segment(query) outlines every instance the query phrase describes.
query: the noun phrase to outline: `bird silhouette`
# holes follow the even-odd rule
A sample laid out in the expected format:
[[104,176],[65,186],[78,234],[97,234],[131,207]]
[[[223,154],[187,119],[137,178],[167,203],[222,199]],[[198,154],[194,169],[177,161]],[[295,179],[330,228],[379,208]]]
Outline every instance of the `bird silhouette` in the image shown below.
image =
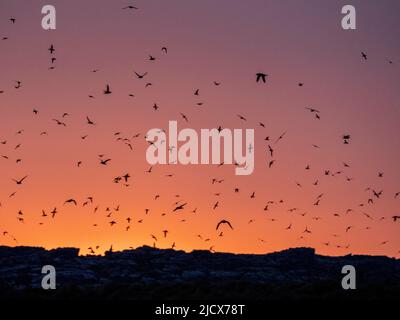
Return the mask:
[[107,165],[109,161],[113,160],[111,159],[98,159],[100,160],[100,164],[103,165]]
[[88,125],[95,125],[95,124],[87,115],[86,120]]
[[220,221],[219,221],[216,227],[216,230],[218,230],[221,225],[224,224],[228,225],[233,231],[233,228],[231,224],[228,220],[222,220]]
[[183,204],[176,206],[173,210],[173,212],[175,212],[179,210],[183,210],[184,208],[187,204],[188,203],[183,203]]
[[257,73],[256,74],[256,82],[258,82],[263,81],[261,82],[266,83],[266,78],[268,75],[264,73],[260,72],[259,72]]
[[135,73],[138,79],[143,79],[147,74],[147,72],[146,72],[142,74],[140,74],[135,71]]
[[71,198],[72,199],[68,199],[64,202],[64,206],[66,204],[72,204],[76,206],[77,206],[77,201],[75,199]]
[[107,89],[103,90],[103,94],[106,95],[108,95],[112,93],[110,89],[110,87],[107,83],[106,88]]
[[28,176],[24,176],[24,177],[18,180],[19,179],[12,179],[17,185],[21,185],[23,182]]
[[361,55],[364,60],[367,60],[367,54],[365,52],[361,52]]
[[124,10],[128,9],[132,10],[133,9],[138,10],[139,8],[135,6],[131,5],[129,5],[122,8]]
[[275,142],[275,144],[279,142],[279,141],[283,139],[287,132],[286,131],[278,137]]

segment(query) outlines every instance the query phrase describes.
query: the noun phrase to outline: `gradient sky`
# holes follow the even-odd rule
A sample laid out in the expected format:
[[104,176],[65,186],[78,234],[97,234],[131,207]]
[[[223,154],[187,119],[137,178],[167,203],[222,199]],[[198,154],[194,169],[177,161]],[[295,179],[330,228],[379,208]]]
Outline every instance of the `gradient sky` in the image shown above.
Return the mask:
[[[117,249],[153,244],[152,234],[158,238],[156,247],[169,248],[175,241],[177,250],[210,249],[227,252],[262,253],[298,246],[312,246],[321,254],[337,255],[356,253],[400,256],[399,222],[393,222],[392,215],[400,215],[400,198],[393,197],[400,189],[399,65],[400,1],[350,1],[357,9],[357,31],[344,31],[341,27],[341,7],[349,1],[240,1],[236,0],[170,1],[50,1],[57,9],[57,30],[47,32],[41,28],[41,7],[49,1],[0,0],[0,38],[9,37],[0,41],[0,140],[0,154],[9,158],[0,158],[0,244],[53,247],[76,246],[84,251],[99,244],[101,253],[112,245]],[[255,128],[255,172],[249,176],[235,176],[233,166],[186,166],[180,165],[154,166],[151,173],[147,173],[145,133],[152,128],[167,128],[169,120],[178,120],[178,128]],[[114,177],[128,173],[132,176],[129,187],[113,183]],[[235,230],[222,227],[223,237],[214,228],[222,218],[230,220]],[[266,84],[255,83],[255,72],[270,74]],[[49,71],[51,54],[47,51],[52,43],[55,48],[55,69]],[[269,169],[268,142],[275,150],[275,164]],[[133,151],[117,139],[116,132],[132,141]],[[99,164],[99,153],[113,159],[106,167]],[[320,110],[321,121],[304,108],[311,106]],[[172,213],[176,201],[188,204],[184,210]],[[43,209],[48,214],[55,206],[58,210],[56,217],[41,217]],[[78,207],[63,204],[69,197],[78,200]],[[102,94],[106,84],[110,84],[113,94],[106,96]],[[350,144],[343,145],[342,134],[351,134]],[[121,10],[128,4],[135,4],[140,10]],[[82,207],[88,196],[94,197],[94,204]],[[383,192],[380,199],[375,198],[369,188]],[[127,216],[132,218],[131,229],[125,232]],[[133,71],[149,74],[143,79],[137,79]],[[17,220],[19,209],[24,212],[24,224]],[[66,127],[58,126],[52,119],[65,120]],[[13,181],[26,175],[27,179],[19,186]],[[95,121],[95,126],[86,125],[86,115]],[[324,193],[319,206],[313,205],[318,195]],[[324,170],[343,173],[325,177]],[[213,178],[224,179],[223,183],[211,184]],[[283,132],[288,132],[280,142],[273,144]],[[368,53],[368,61],[362,60],[361,51]],[[264,212],[268,200],[276,202]],[[21,88],[15,89],[16,80],[22,81]],[[168,47],[168,55],[160,51],[163,46]],[[246,116],[246,122],[240,120],[236,114]],[[192,93],[197,89],[201,90],[198,98]],[[168,236],[163,238],[164,229],[170,230]],[[118,223],[112,227],[108,224],[112,219]],[[151,53],[157,61],[148,61]],[[180,115],[187,114],[188,124]],[[212,210],[217,200],[220,208]],[[153,111],[154,102],[161,108]],[[313,234],[304,234],[306,227]],[[145,89],[146,82],[154,84]]]

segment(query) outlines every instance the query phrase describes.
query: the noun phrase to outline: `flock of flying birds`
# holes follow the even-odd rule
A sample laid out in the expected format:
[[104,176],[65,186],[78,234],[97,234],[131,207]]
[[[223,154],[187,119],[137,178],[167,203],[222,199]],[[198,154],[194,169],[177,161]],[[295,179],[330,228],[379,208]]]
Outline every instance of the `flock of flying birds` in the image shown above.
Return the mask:
[[[94,197],[90,196],[81,201],[74,198],[69,198],[51,210],[42,210],[40,216],[44,219],[56,219],[62,208],[66,206],[83,207],[92,206],[95,213],[101,210]],[[105,207],[105,215],[110,228],[117,224],[124,224],[125,231],[129,231],[134,222],[132,217],[127,217],[123,222],[114,217],[120,210],[120,205],[116,207]],[[287,131],[273,139],[269,136],[265,137],[265,149],[270,158],[266,168],[272,168],[275,164],[274,155],[279,142],[285,138]],[[364,203],[358,204],[359,207],[364,207],[382,199],[385,192],[368,186],[365,190],[368,195]],[[231,220],[223,219],[215,225],[215,230],[218,237],[223,237],[225,232],[232,232],[235,228],[235,224]],[[133,152],[134,139],[147,137],[139,132],[130,138],[124,137],[121,132],[114,132],[115,140],[124,144]],[[198,208],[190,208],[189,202],[180,200],[173,202],[170,212],[174,213],[189,210],[194,214],[198,214]],[[30,179],[29,175],[12,178],[16,188],[7,198],[16,197],[18,190]],[[48,50],[50,65],[49,70],[56,69],[56,47],[50,43]],[[57,126],[68,127],[69,112],[65,112],[58,118],[50,119]],[[114,183],[120,183],[129,188],[131,176],[128,172],[114,178]],[[154,234],[149,234],[155,248],[160,237],[167,238],[170,231],[166,229]],[[269,75],[264,72],[255,72],[255,84],[262,85],[267,83]],[[335,172],[326,169],[321,175],[330,176],[344,175],[344,169],[351,167],[348,163],[343,162],[343,169]],[[317,121],[321,120],[321,111],[313,107],[306,106],[304,112],[309,112]],[[136,79],[144,82],[145,89],[153,84],[146,80],[147,72],[135,72]],[[97,156],[99,165],[108,166],[113,159],[101,154]],[[18,245],[19,242],[10,230],[0,230],[2,236],[10,238]],[[98,244],[86,249],[91,254],[98,254],[105,251]],[[102,89],[102,95],[112,95],[113,89],[111,85],[106,83]],[[267,201],[263,209],[267,213],[274,204],[281,204],[285,201]],[[21,223],[27,223],[24,211],[20,210],[16,214],[16,218]],[[23,90],[24,84],[22,80],[15,80],[12,90]],[[303,238],[312,233],[309,227],[305,226],[304,230],[299,234],[299,238]],[[300,208],[289,208],[287,212],[296,213],[304,217],[308,212],[300,212]],[[313,206],[318,206],[324,197],[323,192],[314,199]],[[351,140],[351,135],[346,133],[342,137],[343,144],[349,144]],[[10,155],[3,154],[0,148],[0,156],[3,161],[13,161]],[[88,126],[96,126],[95,121],[87,115],[85,121]],[[220,204],[219,200],[214,202],[210,205],[210,210],[217,210]],[[210,183],[216,185],[223,183],[224,179],[213,178]],[[389,218],[394,223],[400,222],[400,215],[394,215]],[[40,116],[40,109],[32,108],[32,116],[36,117]],[[121,8],[125,10],[139,10],[136,6],[131,5]],[[167,47],[163,46],[160,50],[160,54],[165,55],[169,54]],[[211,239],[198,234],[197,237],[206,242],[211,242]],[[349,225],[343,230],[344,234],[352,231],[353,225]],[[247,121],[247,117],[238,113],[237,118],[243,121]],[[367,61],[368,57],[366,52],[361,52],[361,59]],[[375,220],[376,218],[364,212],[365,219]],[[0,140],[0,147],[11,143],[7,140]],[[183,113],[179,113],[183,120],[189,122],[188,116]],[[400,190],[391,195],[395,199],[400,198]],[[200,89],[194,89],[193,93],[196,97],[200,96]],[[216,81],[211,81],[212,85],[218,87],[223,83]],[[236,194],[242,191],[238,186],[231,191]],[[354,212],[355,208],[348,208],[344,215]],[[155,56],[149,55],[148,60],[153,62],[157,60]],[[155,103],[152,107],[155,112],[159,111],[159,106]],[[215,252],[215,246],[210,243],[209,251]],[[17,131],[15,135],[24,135],[24,129]],[[377,172],[377,178],[383,178],[384,172]],[[337,248],[349,248],[350,244],[344,246],[335,244]],[[249,195],[249,199],[254,199],[256,195],[255,191]],[[292,230],[293,226],[291,222],[284,230]],[[39,136],[48,136],[48,131],[42,131]],[[16,150],[21,149],[21,143],[12,147]],[[17,19],[11,16],[10,23],[15,24]],[[262,122],[258,122],[259,127],[265,128],[267,126]],[[327,246],[334,246],[327,240],[323,244]],[[304,82],[298,82],[297,87],[304,87]],[[85,140],[89,135],[81,135],[80,139]],[[304,170],[311,170],[310,165],[306,164]],[[151,175],[153,167],[150,167],[146,172]],[[171,240],[171,247],[175,249],[176,243]],[[154,195],[154,201],[160,198],[160,194]],[[379,221],[388,220],[388,217],[380,217]],[[76,166],[80,167],[83,161],[77,161]],[[145,209],[145,215],[150,214],[150,209]],[[8,36],[2,36],[2,41],[8,40]],[[255,219],[249,219],[248,224],[254,223]],[[167,174],[166,178],[173,178],[173,174]],[[382,241],[379,245],[385,245],[389,241]],[[20,163],[23,159],[17,158],[15,162]],[[91,100],[96,98],[92,95],[87,95]],[[346,181],[350,182],[352,178],[346,176]],[[316,180],[313,184],[317,186],[320,180]],[[387,60],[388,64],[393,64],[393,60]],[[94,69],[90,71],[96,73],[100,69]],[[197,106],[202,106],[204,102],[198,102]],[[322,217],[311,217],[316,221]],[[144,219],[139,219],[136,223],[142,223]],[[301,183],[295,182],[298,187],[302,187]],[[5,90],[0,89],[0,94],[4,94]],[[336,212],[334,216],[342,216]],[[217,130],[222,131],[222,125]],[[312,147],[319,148],[318,144]],[[222,161],[219,166],[225,165]],[[248,146],[250,153],[252,147]],[[263,238],[258,241],[265,242]],[[97,228],[97,223],[92,225]],[[175,198],[181,198],[177,194]],[[0,208],[3,204],[0,200]],[[183,218],[180,222],[186,222]],[[134,97],[133,93],[128,95]]]

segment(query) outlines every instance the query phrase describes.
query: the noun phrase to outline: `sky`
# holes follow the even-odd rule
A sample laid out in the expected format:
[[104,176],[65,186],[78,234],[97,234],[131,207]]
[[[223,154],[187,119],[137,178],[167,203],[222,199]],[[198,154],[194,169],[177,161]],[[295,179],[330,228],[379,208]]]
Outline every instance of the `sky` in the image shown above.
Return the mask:
[[[314,247],[318,253],[327,255],[362,254],[400,256],[400,222],[391,218],[399,214],[400,198],[394,195],[400,191],[399,60],[400,3],[396,1],[351,1],[357,12],[357,30],[343,30],[341,9],[348,1],[239,1],[235,0],[173,1],[50,1],[56,7],[56,30],[43,30],[41,25],[43,1],[0,0],[0,40],[0,64],[0,182],[0,246],[80,247],[84,255],[91,246],[99,254],[111,248],[118,250],[145,245],[189,251],[196,249],[240,253],[265,253],[293,247]],[[199,132],[201,128],[255,129],[255,171],[249,176],[235,176],[234,165],[154,165],[151,170],[145,156],[149,143],[145,141],[146,132],[154,127],[168,130],[168,121],[178,121],[178,129],[191,128]],[[131,177],[127,184],[114,182],[114,178],[128,173]],[[255,82],[258,71],[268,74],[266,83]],[[222,219],[229,220],[234,230],[223,224],[217,232],[216,225]],[[100,164],[99,155],[112,159],[105,165]],[[320,119],[306,108],[317,108]],[[351,136],[348,144],[342,143],[345,133]],[[103,95],[107,83],[113,94]],[[268,151],[268,144],[275,150],[272,158]],[[183,210],[173,211],[175,207],[185,203]],[[28,176],[19,186],[15,180]],[[58,212],[53,219],[50,213],[55,207]],[[63,203],[74,198],[78,204]],[[139,9],[122,9],[132,4]],[[87,125],[86,116],[96,124]],[[52,55],[48,50],[52,44],[55,50]],[[135,72],[146,75],[139,80]],[[383,192],[378,198],[372,191]],[[59,126],[54,118],[66,124]],[[212,184],[213,179],[224,181]]]

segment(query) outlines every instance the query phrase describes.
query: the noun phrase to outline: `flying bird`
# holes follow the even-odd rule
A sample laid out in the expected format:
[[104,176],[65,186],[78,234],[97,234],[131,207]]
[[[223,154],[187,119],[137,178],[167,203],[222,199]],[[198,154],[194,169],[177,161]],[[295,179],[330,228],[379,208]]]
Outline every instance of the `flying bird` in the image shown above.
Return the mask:
[[103,165],[107,165],[110,160],[111,162],[111,159],[98,159],[100,160],[100,164]]
[[365,52],[361,52],[361,55],[364,60],[367,60],[367,54]]
[[275,142],[275,144],[279,142],[279,141],[283,139],[287,132],[286,131],[278,137]]
[[261,82],[266,83],[266,78],[268,75],[264,73],[260,72],[259,72],[257,73],[256,74],[256,82],[258,82],[263,81]]
[[18,180],[16,179],[12,179],[17,185],[21,185],[23,182],[28,176],[24,176],[23,178]]
[[95,124],[87,115],[86,120],[88,125],[95,125]]
[[110,89],[110,87],[107,83],[106,88],[107,89],[103,90],[104,95],[108,95],[112,93]]
[[222,220],[220,221],[219,221],[216,227],[216,230],[218,230],[221,225],[224,224],[228,225],[233,231],[233,228],[230,222],[226,220]]
[[143,79],[147,74],[147,72],[146,72],[142,74],[140,74],[135,71],[135,73],[138,79]]
[[124,10],[129,9],[133,9],[137,10],[140,8],[136,8],[138,7],[132,5],[128,5],[128,6],[121,8]]
[[183,210],[184,208],[187,204],[188,203],[184,203],[184,204],[179,205],[174,208],[173,211],[174,212],[178,211],[179,210]]
[[64,203],[64,205],[67,204],[75,204],[73,205],[77,206],[77,201],[76,200],[71,198],[71,199],[66,200]]

